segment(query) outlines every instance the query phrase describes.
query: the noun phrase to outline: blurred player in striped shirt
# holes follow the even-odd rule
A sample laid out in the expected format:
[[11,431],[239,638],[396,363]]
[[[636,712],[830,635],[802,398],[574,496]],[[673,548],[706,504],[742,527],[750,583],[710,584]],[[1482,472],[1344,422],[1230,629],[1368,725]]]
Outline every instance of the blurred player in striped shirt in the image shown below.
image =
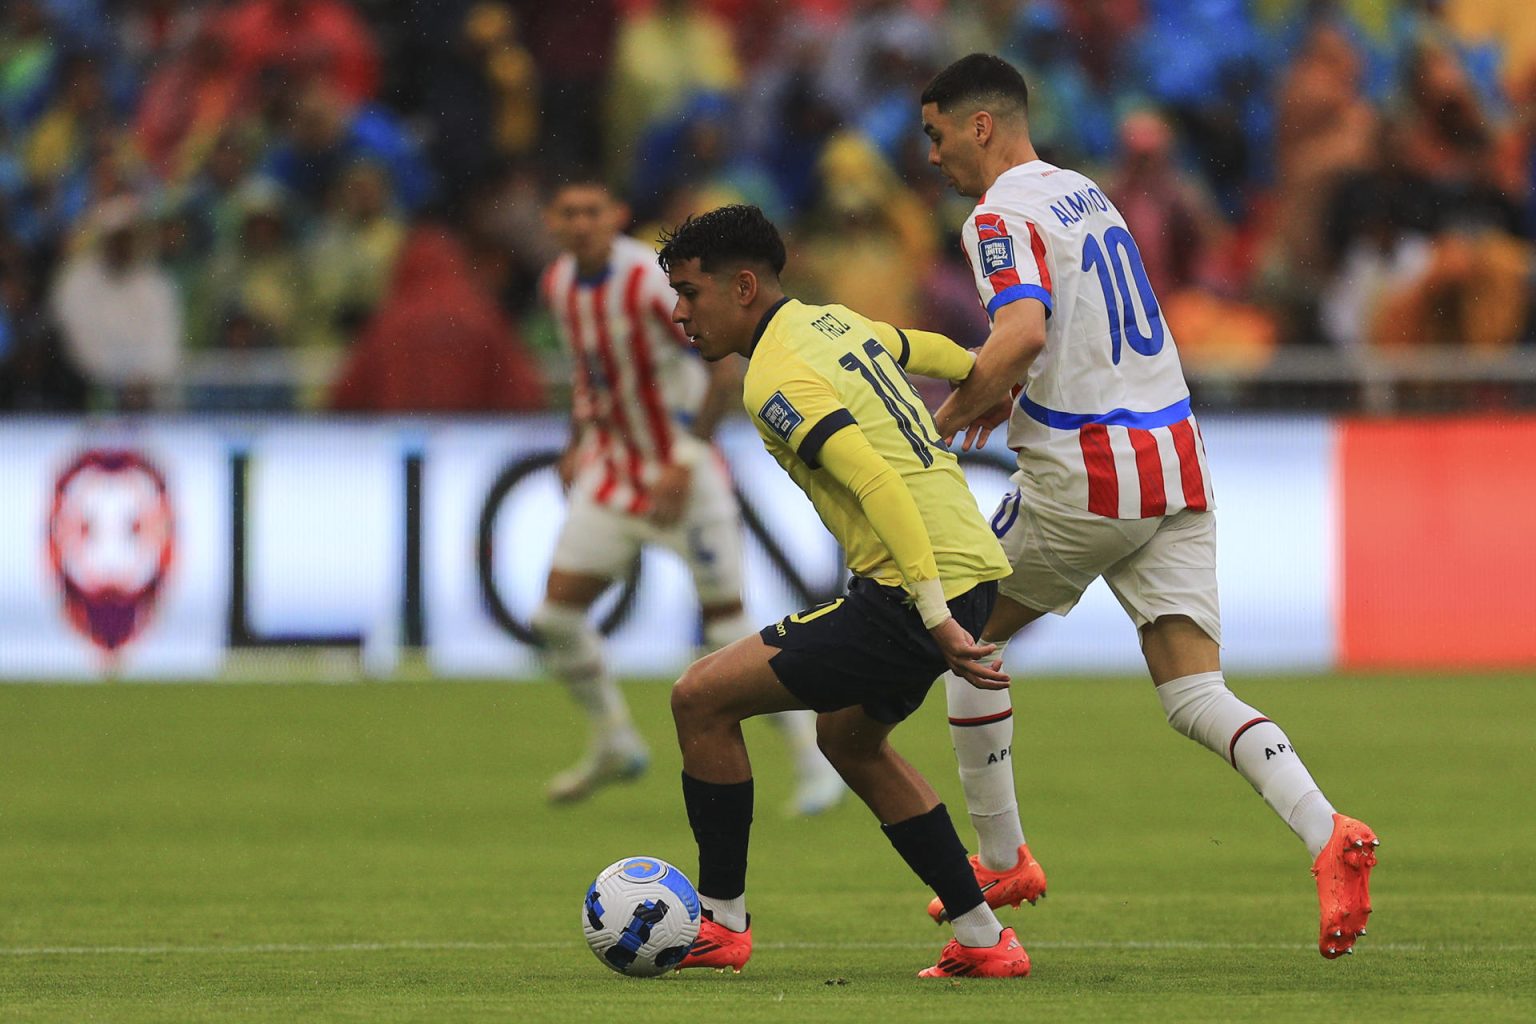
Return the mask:
[[[622,234],[629,212],[597,175],[569,174],[551,189],[546,209],[546,225],[564,253],[546,269],[539,288],[573,362],[571,434],[558,466],[568,497],[567,517],[557,541],[545,597],[533,620],[546,668],[564,683],[590,719],[593,739],[584,758],[551,781],[547,794],[555,803],[582,799],[603,784],[640,775],[648,761],[646,747],[632,725],[626,703],[604,664],[600,634],[587,618],[594,600],[630,566],[644,544],[658,544],[675,551],[688,565],[701,606],[705,644],[713,650],[754,631],[742,605],[742,530],[729,473],[710,440],[725,410],[740,399],[740,378],[728,362],[706,366],[671,319],[672,291],[651,246]],[[800,774],[794,810],[813,815],[835,804],[847,790],[816,747],[813,713],[791,712],[775,717],[791,747]]]
[[[1093,180],[1040,159],[1029,138],[1027,86],[1017,71],[996,56],[972,53],[938,74],[921,97],[923,129],[931,141],[930,159],[957,192],[978,200],[961,236],[991,328],[973,371],[934,416],[942,436],[965,430],[967,449],[1007,418],[1009,444],[1019,457],[1014,486],[991,522],[1013,566],[982,637],[1001,646],[1021,628],[1048,612],[1066,615],[1095,579],[1102,576],[1138,630],[1147,665],[1169,724],[1229,762],[1303,841],[1313,859],[1321,911],[1320,952],[1329,959],[1351,952],[1371,910],[1367,888],[1377,838],[1366,824],[1335,812],[1280,727],[1229,691],[1221,667],[1214,505],[1209,467],[1173,338],[1124,219]],[[962,777],[981,841],[978,877],[1005,879],[1030,864],[1013,795],[1010,758],[991,771],[984,759],[1012,744],[1007,691],[982,691],[951,676],[947,688]],[[1006,736],[981,737],[991,728],[1006,729]]]

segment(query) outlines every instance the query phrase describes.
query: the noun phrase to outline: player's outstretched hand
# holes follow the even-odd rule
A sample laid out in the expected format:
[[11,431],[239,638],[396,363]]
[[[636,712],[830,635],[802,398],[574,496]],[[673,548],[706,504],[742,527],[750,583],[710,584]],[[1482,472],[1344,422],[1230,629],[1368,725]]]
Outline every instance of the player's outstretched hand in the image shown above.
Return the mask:
[[1011,679],[1001,668],[1001,659],[994,661],[987,660],[996,650],[996,644],[976,641],[955,619],[951,618],[930,630],[931,634],[950,667],[955,673],[977,688],[992,690],[1008,688]]

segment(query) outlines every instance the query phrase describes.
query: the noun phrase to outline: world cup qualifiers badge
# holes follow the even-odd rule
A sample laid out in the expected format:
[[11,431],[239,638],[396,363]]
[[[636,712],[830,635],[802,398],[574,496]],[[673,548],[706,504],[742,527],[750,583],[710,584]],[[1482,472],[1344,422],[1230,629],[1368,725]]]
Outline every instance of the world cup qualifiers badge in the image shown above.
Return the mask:
[[153,617],[175,552],[175,521],[163,473],[141,453],[120,449],[94,449],[80,455],[62,471],[56,483],[47,528],[48,555],[62,593],[64,611],[71,626],[108,656],[115,656],[149,624]]

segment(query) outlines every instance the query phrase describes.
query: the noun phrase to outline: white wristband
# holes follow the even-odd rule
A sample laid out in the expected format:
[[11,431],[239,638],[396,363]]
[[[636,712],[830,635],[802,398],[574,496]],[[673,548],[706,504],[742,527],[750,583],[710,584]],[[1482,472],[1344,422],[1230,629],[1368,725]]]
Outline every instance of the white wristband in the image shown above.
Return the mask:
[[943,583],[938,579],[917,581],[911,588],[917,610],[926,628],[931,630],[952,617],[944,596]]

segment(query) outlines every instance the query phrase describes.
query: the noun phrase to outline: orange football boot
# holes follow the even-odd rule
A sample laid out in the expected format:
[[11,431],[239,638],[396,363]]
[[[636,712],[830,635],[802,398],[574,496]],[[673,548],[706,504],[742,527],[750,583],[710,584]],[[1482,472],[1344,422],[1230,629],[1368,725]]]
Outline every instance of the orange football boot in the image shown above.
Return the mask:
[[1368,888],[1370,871],[1377,863],[1375,849],[1380,842],[1371,828],[1358,820],[1335,813],[1333,830],[1328,842],[1315,859],[1311,871],[1317,882],[1320,911],[1319,952],[1328,960],[1352,953],[1356,939],[1366,934],[1367,920],[1372,910]]
[[733,931],[716,922],[708,911],[704,911],[701,920],[699,933],[686,955],[674,970],[702,967],[714,969],[722,973],[729,968],[734,973],[739,973],[751,957],[752,944],[749,917],[747,930],[742,932]]
[[[978,854],[969,857],[979,886],[989,906],[996,909],[1006,905],[1018,908],[1024,901],[1034,905],[1038,899],[1046,895],[1046,877],[1042,867],[1030,854],[1027,844],[1018,847],[1018,859],[1015,867],[1003,872],[995,872],[981,865]],[[940,925],[949,919],[940,899],[934,897],[928,905],[928,915]]]
[[919,978],[1006,978],[1027,976],[1031,966],[1028,955],[1018,940],[1013,929],[1004,927],[1001,933],[998,943],[990,947],[970,947],[961,945],[957,940],[951,939],[942,950],[938,963],[919,972]]

